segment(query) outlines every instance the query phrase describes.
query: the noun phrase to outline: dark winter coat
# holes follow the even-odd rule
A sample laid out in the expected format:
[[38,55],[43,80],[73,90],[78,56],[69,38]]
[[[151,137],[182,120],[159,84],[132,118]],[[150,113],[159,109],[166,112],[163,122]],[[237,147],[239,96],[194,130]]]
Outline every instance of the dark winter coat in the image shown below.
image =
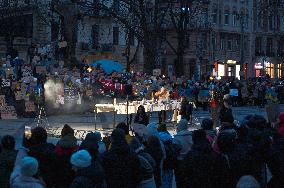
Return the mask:
[[102,168],[99,164],[100,163],[96,163],[88,167],[80,169],[77,171],[76,176],[72,183],[71,182],[70,188],[102,188],[106,187],[105,182],[105,177],[104,172]]
[[234,122],[234,118],[232,112],[232,110],[231,109],[224,106],[224,105],[221,107],[219,118],[221,123],[225,122],[232,123]]
[[112,143],[112,145],[111,149],[102,156],[103,167],[105,171],[106,177],[107,186],[110,188],[132,188],[136,187],[139,183],[140,177],[139,178],[140,173],[139,168],[140,170],[139,163],[139,159],[137,155],[131,151],[129,147],[126,142],[124,143]]
[[28,155],[37,159],[39,164],[39,172],[42,177],[44,181],[47,185],[47,187],[51,187],[56,185],[56,182],[60,181],[60,177],[58,177],[57,173],[58,163],[55,152],[55,147],[53,144],[47,143],[43,143],[45,144],[36,145],[29,148],[30,150],[28,153]]
[[72,135],[67,135],[65,136],[59,140],[55,148],[56,158],[58,161],[57,171],[59,178],[60,176],[60,181],[56,182],[56,185],[61,188],[69,187],[70,184],[74,178],[74,171],[72,170],[72,166],[70,162],[70,158],[73,153],[78,149],[77,142],[76,138]]
[[273,176],[271,181],[269,183],[269,188],[274,188],[279,187],[284,185],[284,178],[283,180],[284,174],[284,138],[278,140],[274,143],[270,152],[270,155],[268,163],[269,168]]
[[186,156],[184,160],[183,170],[183,174],[185,179],[186,185],[188,185],[188,187],[197,188],[207,188],[213,187],[213,180],[214,168],[213,170],[215,156],[209,144],[209,142],[204,142],[202,143],[194,144],[191,149]]
[[134,123],[143,124],[144,125],[148,125],[149,123],[149,118],[145,112],[144,113],[136,114],[134,121]]
[[180,116],[181,114],[182,118],[186,119],[188,121],[190,120],[192,113],[193,109],[193,105],[188,103],[189,102],[182,102],[181,105]]
[[9,186],[9,182],[10,176],[13,170],[15,161],[16,160],[17,152],[18,151],[12,150],[3,150],[0,154],[0,187],[3,188],[8,188]]

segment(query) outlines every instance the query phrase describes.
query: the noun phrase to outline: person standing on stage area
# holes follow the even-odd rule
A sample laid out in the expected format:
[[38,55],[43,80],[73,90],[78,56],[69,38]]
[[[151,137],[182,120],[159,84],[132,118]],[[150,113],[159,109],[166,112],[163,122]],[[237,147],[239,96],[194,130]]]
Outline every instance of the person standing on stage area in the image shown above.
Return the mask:
[[192,123],[192,117],[193,105],[189,103],[189,101],[185,98],[187,97],[182,97],[181,101],[181,105],[180,114],[182,119],[185,119],[191,123]]
[[149,118],[145,111],[145,109],[143,105],[140,105],[138,108],[138,110],[134,120],[134,123],[142,124],[146,126],[149,124]]

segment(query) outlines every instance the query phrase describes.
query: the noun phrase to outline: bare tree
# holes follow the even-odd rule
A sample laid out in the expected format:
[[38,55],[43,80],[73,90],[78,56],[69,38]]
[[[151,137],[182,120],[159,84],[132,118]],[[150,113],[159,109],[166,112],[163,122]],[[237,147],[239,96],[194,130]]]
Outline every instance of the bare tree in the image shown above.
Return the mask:
[[202,16],[203,11],[205,11],[209,2],[204,0],[194,0],[192,1],[181,1],[178,7],[176,4],[172,4],[168,16],[170,20],[168,21],[170,30],[174,31],[175,35],[176,35],[177,45],[172,45],[166,37],[165,40],[174,53],[177,54],[176,71],[179,75],[183,75],[184,71],[183,64],[184,66],[184,59],[185,51],[189,44],[187,44],[190,33],[190,31],[198,31],[199,27],[203,27],[207,24]]

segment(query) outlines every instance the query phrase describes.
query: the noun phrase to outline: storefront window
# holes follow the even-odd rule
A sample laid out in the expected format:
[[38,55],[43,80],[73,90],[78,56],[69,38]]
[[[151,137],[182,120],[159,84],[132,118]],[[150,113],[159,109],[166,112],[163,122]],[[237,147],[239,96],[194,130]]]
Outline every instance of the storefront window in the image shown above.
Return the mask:
[[266,67],[266,74],[267,74],[272,78],[274,78],[274,64],[267,62],[266,65],[265,69]]
[[277,74],[278,78],[281,78],[282,76],[282,64],[277,64]]
[[222,64],[218,64],[218,77],[221,78],[223,76],[225,76],[225,66]]

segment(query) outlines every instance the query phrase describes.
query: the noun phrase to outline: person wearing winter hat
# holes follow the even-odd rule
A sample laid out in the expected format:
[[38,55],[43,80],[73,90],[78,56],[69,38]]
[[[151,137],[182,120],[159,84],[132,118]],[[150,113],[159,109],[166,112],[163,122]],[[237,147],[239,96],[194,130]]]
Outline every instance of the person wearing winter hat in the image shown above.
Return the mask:
[[27,157],[22,158],[21,160],[20,169],[20,173],[12,177],[11,176],[10,184],[11,188],[31,188],[29,187],[38,188],[44,188],[45,186],[44,182],[38,178],[35,178],[36,175],[38,171],[38,166],[39,168],[38,162],[35,158],[26,156]]
[[178,145],[180,145],[181,149],[180,154],[179,152],[178,160],[183,160],[183,158],[188,152],[190,150],[193,143],[192,142],[192,134],[189,130],[188,132],[188,121],[184,120],[186,119],[181,119],[179,123],[177,125],[177,130],[176,128],[177,133],[174,137],[173,142]]
[[111,143],[112,145],[109,151],[105,152],[102,158],[102,162],[105,172],[107,179],[106,178],[107,186],[110,187],[116,188],[123,187],[137,187],[140,182],[140,174],[139,163],[139,159],[136,155],[130,148],[127,143],[125,139],[125,132],[121,129],[115,128],[111,135]]
[[55,150],[56,157],[58,161],[57,170],[57,176],[61,178],[57,181],[57,186],[60,187],[65,188],[69,187],[71,182],[74,178],[74,174],[72,170],[72,166],[70,163],[70,158],[73,153],[78,150],[77,140],[75,136],[74,135],[74,131],[69,125],[65,124],[61,132],[61,137],[59,141],[57,143]]
[[80,150],[84,150],[83,149],[88,151],[89,152],[91,156],[93,161],[95,161],[97,157],[99,145],[98,144],[98,139],[96,133],[88,133],[85,138],[82,142],[79,148]]
[[99,165],[92,163],[92,158],[88,151],[84,150],[80,150],[78,151],[72,155],[70,161],[76,174],[76,175],[70,186],[70,188],[83,188],[98,187],[102,187],[104,184],[105,178],[103,170]]
[[253,176],[249,175],[244,175],[246,176],[242,176],[239,180],[236,186],[236,188],[259,188],[261,187],[259,183]]
[[201,124],[201,127],[206,133],[208,141],[212,144],[216,136],[216,132],[213,128],[213,124],[214,124],[212,120],[208,118],[207,118],[203,119],[203,120]]
[[56,146],[55,151],[58,156],[64,155],[71,156],[72,153],[78,149],[77,142],[77,140],[75,136],[74,135],[74,131],[69,125],[65,124],[61,132],[61,137]]
[[154,178],[154,169],[156,168],[156,164],[154,159],[151,156],[151,155],[144,150],[144,146],[141,143],[138,138],[134,137],[130,143],[129,145],[132,150],[136,153],[139,159],[141,171],[141,179],[139,184],[139,188],[146,188],[151,187],[155,188],[156,186]]
[[102,154],[107,151],[106,146],[106,144],[102,141],[102,137],[100,132],[95,132],[96,138],[97,136],[98,145],[99,149],[98,147],[98,151],[101,155]]
[[55,183],[60,181],[60,177],[54,172],[57,172],[57,168],[58,168],[57,164],[58,162],[54,150],[55,152],[55,147],[52,143],[47,143],[47,132],[44,128],[39,126],[31,130],[31,135],[30,142],[31,140],[31,145],[29,148],[28,155],[37,159],[39,163],[39,170],[45,183],[47,184],[47,187],[52,187],[56,185],[57,184]]
[[129,131],[129,127],[123,122],[120,123],[115,127],[121,129],[125,132],[125,138],[128,144],[130,143],[133,137],[131,135],[130,137]]
[[77,168],[85,168],[90,166],[91,164],[92,158],[88,151],[84,150],[81,150],[77,152],[72,155],[70,161],[73,166]]
[[193,141],[193,145],[191,149],[186,156],[184,160],[183,166],[184,182],[184,187],[214,187],[213,184],[215,183],[213,178],[215,174],[214,173],[214,158],[215,156],[213,151],[206,136],[206,132],[204,130],[200,129],[201,130],[197,130],[193,131],[192,137]]
[[182,162],[187,153],[189,152],[191,148],[193,143],[192,140],[192,134],[188,129],[188,123],[185,119],[181,119],[179,123],[177,125],[177,130],[176,128],[177,133],[178,134],[174,135],[173,143],[177,145],[180,149],[178,153],[177,160],[177,166],[175,170],[175,175],[177,187],[181,187],[185,186],[183,184],[184,176],[182,171],[183,167],[183,162]]

